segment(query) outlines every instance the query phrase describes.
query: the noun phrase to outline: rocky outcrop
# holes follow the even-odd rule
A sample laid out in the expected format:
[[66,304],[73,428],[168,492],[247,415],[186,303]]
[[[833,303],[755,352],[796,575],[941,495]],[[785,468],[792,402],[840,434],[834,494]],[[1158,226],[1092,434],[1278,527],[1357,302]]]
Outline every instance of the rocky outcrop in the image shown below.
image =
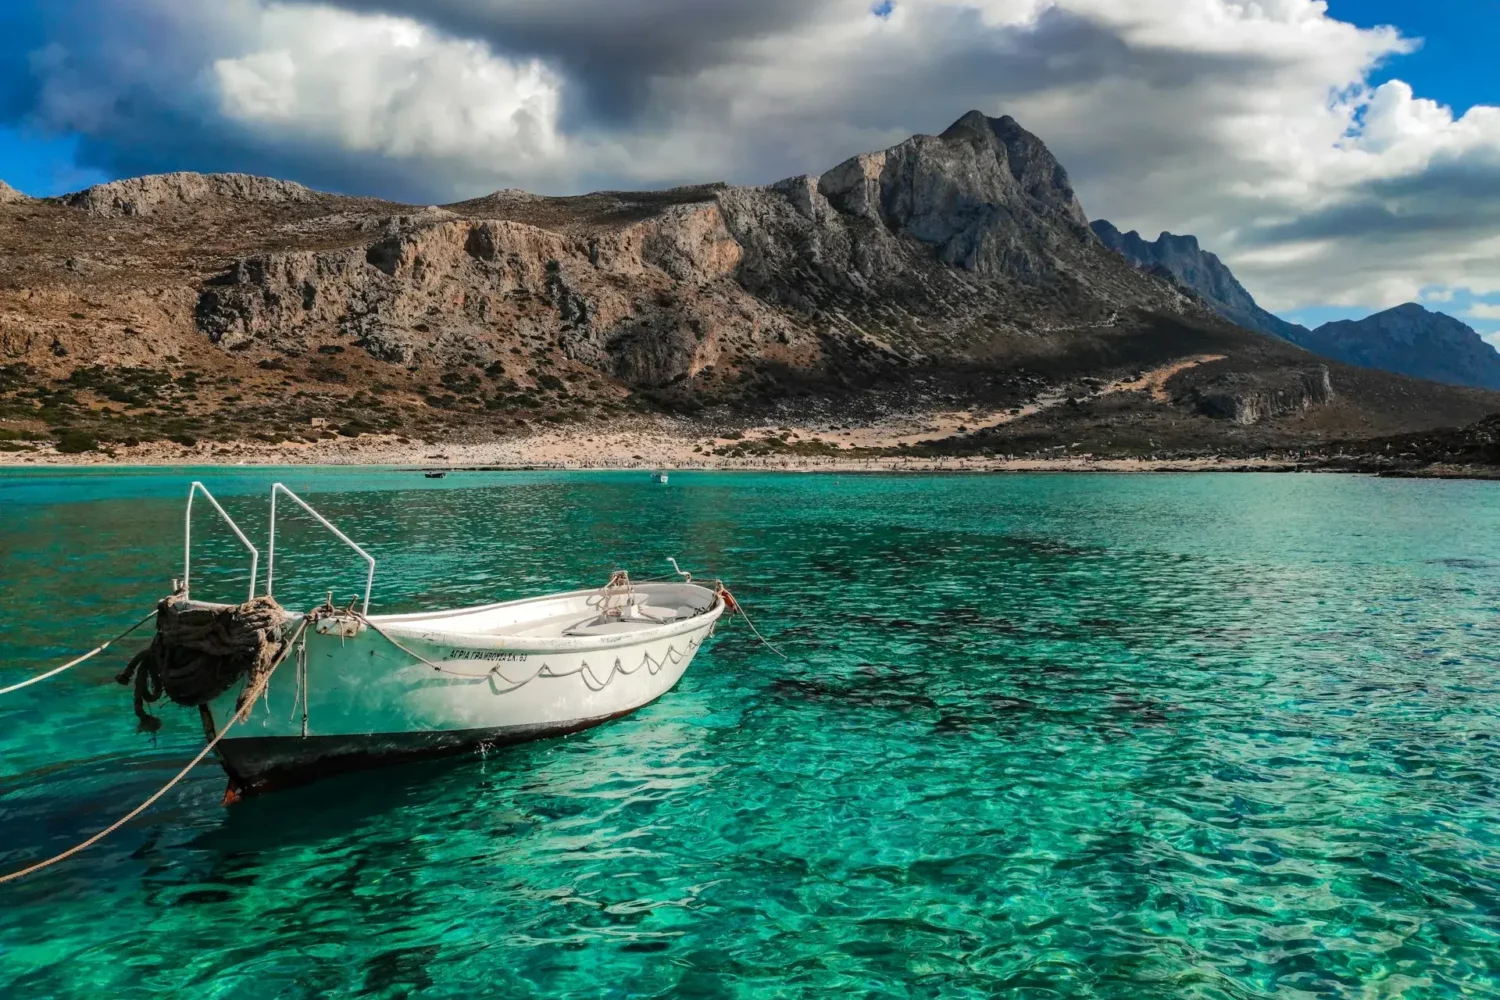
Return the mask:
[[1455,318],[1428,310],[1415,303],[1408,303],[1358,321],[1332,321],[1296,337],[1294,341],[1312,352],[1360,367],[1374,368],[1452,385],[1500,389],[1500,354],[1470,327]]
[[331,331],[379,361],[410,367],[494,363],[518,344],[529,350],[557,348],[569,357],[641,386],[669,384],[708,365],[722,339],[737,339],[730,329],[746,296],[731,283],[741,252],[725,229],[716,205],[675,208],[652,220],[584,239],[510,220],[395,217],[385,220],[380,237],[367,244],[335,250],[279,253],[247,258],[204,285],[194,319],[212,343],[228,351],[269,350],[302,355]]
[[63,203],[97,217],[148,216],[194,206],[210,200],[228,200],[257,203],[312,202],[320,196],[314,191],[294,182],[238,173],[203,174],[189,171],[137,177],[93,186],[62,198]]
[[1190,391],[1189,400],[1199,412],[1214,418],[1228,420],[1241,425],[1255,425],[1279,417],[1297,414],[1329,404],[1333,400],[1334,392],[1328,368],[1322,365],[1312,368],[1268,375],[1237,372],[1225,373]]
[[0,181],[0,204],[14,204],[27,202],[33,200],[28,196],[10,186],[3,181]]
[[1163,232],[1154,243],[1145,241],[1137,231],[1122,233],[1107,220],[1095,220],[1091,225],[1093,231],[1107,247],[1120,254],[1137,267],[1156,271],[1189,289],[1222,316],[1243,327],[1297,342],[1307,328],[1288,322],[1262,309],[1216,254],[1201,249],[1197,237]]

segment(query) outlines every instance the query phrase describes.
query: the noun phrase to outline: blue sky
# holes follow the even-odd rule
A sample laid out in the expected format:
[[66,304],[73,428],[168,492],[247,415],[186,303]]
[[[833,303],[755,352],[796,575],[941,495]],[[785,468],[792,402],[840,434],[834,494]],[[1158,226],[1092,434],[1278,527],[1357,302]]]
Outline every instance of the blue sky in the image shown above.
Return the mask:
[[460,0],[0,0],[0,179],[31,195],[54,195],[120,176],[172,170],[237,170],[287,177],[323,189],[439,204],[510,186],[552,194],[721,180],[754,184],[826,169],[852,154],[891,145],[916,132],[937,132],[969,109],[1014,116],[1058,153],[1090,214],[1152,237],[1162,230],[1199,235],[1267,308],[1310,326],[1415,300],[1458,317],[1500,341],[1500,54],[1500,0],[1280,0],[1055,0],[1034,4],[984,0],[564,0],[530,3]]
[[1424,42],[1416,52],[1393,59],[1372,78],[1375,83],[1396,77],[1407,81],[1419,94],[1450,106],[1460,114],[1476,104],[1500,105],[1500,16],[1500,0],[1329,0],[1330,15],[1364,27],[1391,24]]

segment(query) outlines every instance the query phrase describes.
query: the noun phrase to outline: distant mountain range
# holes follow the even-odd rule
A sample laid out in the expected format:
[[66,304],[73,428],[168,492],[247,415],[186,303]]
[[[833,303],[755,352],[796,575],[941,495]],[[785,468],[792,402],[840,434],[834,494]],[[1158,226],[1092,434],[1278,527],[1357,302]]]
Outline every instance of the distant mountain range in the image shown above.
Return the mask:
[[1500,354],[1469,326],[1446,314],[1431,311],[1411,302],[1356,321],[1332,321],[1313,330],[1286,321],[1260,307],[1218,256],[1201,248],[1196,236],[1165,233],[1149,243],[1134,231],[1122,233],[1107,220],[1092,221],[1091,228],[1104,244],[1133,263],[1192,291],[1217,313],[1241,326],[1280,337],[1315,353],[1350,364],[1455,385],[1500,389]]

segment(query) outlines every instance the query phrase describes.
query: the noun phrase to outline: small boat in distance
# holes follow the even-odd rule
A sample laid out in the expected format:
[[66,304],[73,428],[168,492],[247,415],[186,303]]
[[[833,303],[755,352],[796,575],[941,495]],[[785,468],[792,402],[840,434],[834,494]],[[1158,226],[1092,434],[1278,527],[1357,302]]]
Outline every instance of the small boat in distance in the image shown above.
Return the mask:
[[432,479],[440,479],[446,476],[446,471],[440,470],[428,470],[424,472],[425,478]]
[[652,474],[652,482],[663,485],[668,484],[669,478],[668,473],[664,471],[659,471]]

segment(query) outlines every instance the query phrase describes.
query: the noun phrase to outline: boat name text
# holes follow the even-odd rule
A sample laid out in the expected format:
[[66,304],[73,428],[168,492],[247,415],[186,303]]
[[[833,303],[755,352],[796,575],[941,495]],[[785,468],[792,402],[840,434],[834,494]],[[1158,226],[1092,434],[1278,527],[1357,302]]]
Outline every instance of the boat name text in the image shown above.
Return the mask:
[[526,653],[504,652],[489,650],[460,649],[455,648],[450,651],[445,659],[452,660],[472,660],[492,662],[524,662],[528,659]]

